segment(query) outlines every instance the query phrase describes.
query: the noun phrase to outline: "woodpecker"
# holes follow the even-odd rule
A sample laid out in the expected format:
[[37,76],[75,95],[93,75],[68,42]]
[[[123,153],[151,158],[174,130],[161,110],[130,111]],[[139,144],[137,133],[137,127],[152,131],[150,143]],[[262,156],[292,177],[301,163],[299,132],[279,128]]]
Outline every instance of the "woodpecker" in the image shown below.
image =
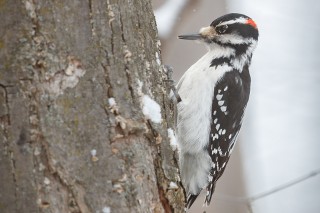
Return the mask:
[[247,103],[249,98],[251,81],[249,69],[253,52],[257,44],[259,34],[256,23],[252,19],[245,15],[236,13],[230,13],[216,19],[207,27],[201,28],[198,34],[179,35],[178,39],[194,40],[198,40],[206,45],[208,52],[186,71],[177,84],[177,91],[181,99],[177,106],[177,134],[179,146],[179,163],[182,182],[186,190],[187,198],[186,207],[189,209],[203,188],[206,190],[205,205],[209,205],[214,192],[216,183],[223,173],[238,136]]

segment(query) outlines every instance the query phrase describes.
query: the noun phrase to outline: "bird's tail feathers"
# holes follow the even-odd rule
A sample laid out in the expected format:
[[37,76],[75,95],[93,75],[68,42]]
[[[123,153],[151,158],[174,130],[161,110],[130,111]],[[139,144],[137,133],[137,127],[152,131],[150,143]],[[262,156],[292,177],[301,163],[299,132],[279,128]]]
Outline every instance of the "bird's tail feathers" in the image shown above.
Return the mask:
[[187,209],[189,209],[192,205],[198,196],[200,194],[195,195],[191,194],[188,194],[186,206]]
[[[206,188],[206,195],[204,203],[204,206],[208,207],[211,201],[212,197],[212,196],[215,190],[215,187],[216,183],[214,182],[212,183],[210,183]],[[200,194],[192,194],[188,193],[186,205],[186,208],[189,209],[193,204],[199,195]]]
[[215,190],[215,185],[216,183],[214,182],[212,183],[211,183],[207,186],[206,191],[207,189],[207,192],[204,204],[205,206],[209,206],[210,202],[211,202],[212,196]]

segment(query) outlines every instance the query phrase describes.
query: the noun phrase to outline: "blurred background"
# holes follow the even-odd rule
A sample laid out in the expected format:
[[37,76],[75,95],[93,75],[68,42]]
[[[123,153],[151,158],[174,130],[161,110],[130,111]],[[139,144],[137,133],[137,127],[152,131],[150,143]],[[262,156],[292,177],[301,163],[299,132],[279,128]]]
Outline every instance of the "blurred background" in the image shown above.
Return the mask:
[[153,0],[153,4],[162,46],[162,59],[164,64],[171,65],[174,69],[174,77],[177,82],[182,74],[206,52],[204,46],[190,41],[178,40],[176,35],[197,32],[201,27],[208,26],[215,18],[230,12],[244,13],[254,19],[258,26],[260,34],[258,46],[254,54],[251,67],[252,87],[251,94],[242,130],[238,142],[223,176],[219,181],[210,207],[206,208],[202,207],[204,198],[200,197],[190,212],[223,213],[299,213],[303,212],[314,213],[320,212],[320,60],[320,0],[285,0],[281,1],[275,0],[261,1],[263,0]]

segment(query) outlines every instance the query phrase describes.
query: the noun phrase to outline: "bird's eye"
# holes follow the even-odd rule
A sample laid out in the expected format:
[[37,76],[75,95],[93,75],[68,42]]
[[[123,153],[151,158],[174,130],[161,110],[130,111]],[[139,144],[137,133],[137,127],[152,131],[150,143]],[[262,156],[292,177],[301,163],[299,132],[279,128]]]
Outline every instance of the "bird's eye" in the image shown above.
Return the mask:
[[219,34],[221,34],[225,33],[228,28],[228,25],[224,25],[217,27],[216,30]]

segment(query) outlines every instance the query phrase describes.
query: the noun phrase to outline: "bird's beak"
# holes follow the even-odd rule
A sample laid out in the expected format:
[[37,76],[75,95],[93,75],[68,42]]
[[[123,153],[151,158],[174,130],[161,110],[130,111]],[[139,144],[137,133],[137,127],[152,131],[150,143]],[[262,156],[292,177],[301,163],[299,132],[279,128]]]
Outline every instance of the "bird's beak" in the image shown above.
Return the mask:
[[179,35],[178,37],[179,39],[192,40],[198,40],[202,38],[203,37],[199,34],[188,34],[186,35]]
[[192,40],[208,39],[212,39],[216,34],[216,33],[215,29],[211,26],[207,26],[209,27],[204,27],[200,29],[200,32],[196,34],[192,34],[182,35],[178,36],[179,39]]

